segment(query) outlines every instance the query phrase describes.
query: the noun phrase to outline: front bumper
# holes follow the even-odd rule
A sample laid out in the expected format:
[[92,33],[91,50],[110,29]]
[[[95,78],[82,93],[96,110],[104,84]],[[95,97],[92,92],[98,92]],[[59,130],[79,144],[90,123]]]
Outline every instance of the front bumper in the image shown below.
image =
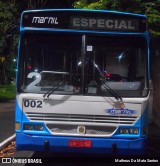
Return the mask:
[[[91,138],[75,137],[49,136],[29,135],[21,133],[16,133],[16,150],[21,151],[21,150],[38,151],[58,152],[65,153],[77,153],[98,154],[105,154],[124,155],[126,156],[131,155],[141,155],[145,154],[146,142],[146,138],[127,139],[123,139],[103,138]],[[69,140],[91,140],[92,142],[92,147],[90,148],[72,148],[68,146],[69,142]]]

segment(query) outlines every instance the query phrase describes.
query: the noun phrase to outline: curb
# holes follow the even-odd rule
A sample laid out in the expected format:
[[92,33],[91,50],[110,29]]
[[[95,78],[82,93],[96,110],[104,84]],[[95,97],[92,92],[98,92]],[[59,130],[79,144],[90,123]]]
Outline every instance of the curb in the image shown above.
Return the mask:
[[1,143],[0,144],[0,151],[10,144],[15,138],[16,135],[15,134],[5,140]]

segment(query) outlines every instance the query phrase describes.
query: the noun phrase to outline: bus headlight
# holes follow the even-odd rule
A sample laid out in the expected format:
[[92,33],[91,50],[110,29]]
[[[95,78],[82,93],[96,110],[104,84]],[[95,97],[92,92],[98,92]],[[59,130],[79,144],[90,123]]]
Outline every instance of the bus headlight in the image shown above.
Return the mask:
[[32,124],[24,124],[24,130],[34,130],[34,125]]
[[25,130],[29,130],[42,131],[44,130],[44,125],[42,124],[35,124],[29,123],[31,124],[28,123],[24,124],[23,130],[24,129]]
[[138,128],[130,128],[130,134],[138,134],[139,132]]
[[43,127],[45,126],[41,125],[37,124],[39,125],[35,125],[35,130],[41,131],[45,128]]
[[125,128],[121,128],[120,130],[120,134],[129,134],[129,129]]
[[120,128],[119,131],[120,134],[139,134],[139,129],[137,128]]

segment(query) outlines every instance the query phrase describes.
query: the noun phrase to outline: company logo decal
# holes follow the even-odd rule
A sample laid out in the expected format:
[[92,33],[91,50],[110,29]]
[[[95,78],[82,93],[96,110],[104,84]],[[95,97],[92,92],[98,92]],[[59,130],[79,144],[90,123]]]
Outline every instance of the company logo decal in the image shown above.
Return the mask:
[[106,109],[105,112],[110,114],[113,115],[131,115],[136,114],[136,110],[132,110],[125,108],[126,109],[121,108],[123,109],[110,108],[112,109]]
[[56,17],[33,17],[32,22],[32,23],[45,24],[45,23],[50,24],[58,24],[58,18]]

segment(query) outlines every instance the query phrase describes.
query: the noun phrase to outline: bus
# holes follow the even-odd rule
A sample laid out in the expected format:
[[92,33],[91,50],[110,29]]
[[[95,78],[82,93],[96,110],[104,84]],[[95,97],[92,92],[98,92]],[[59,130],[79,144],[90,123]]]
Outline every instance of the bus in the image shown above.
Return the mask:
[[16,147],[17,151],[25,150],[34,151],[41,151],[71,153],[125,155],[140,155],[145,154],[146,148],[149,105],[149,98],[150,94],[149,90],[150,64],[149,36],[147,18],[145,15],[104,10],[61,9],[43,9],[39,10],[28,10],[23,12],[21,16],[18,52],[16,110],[15,126],[16,134]]

